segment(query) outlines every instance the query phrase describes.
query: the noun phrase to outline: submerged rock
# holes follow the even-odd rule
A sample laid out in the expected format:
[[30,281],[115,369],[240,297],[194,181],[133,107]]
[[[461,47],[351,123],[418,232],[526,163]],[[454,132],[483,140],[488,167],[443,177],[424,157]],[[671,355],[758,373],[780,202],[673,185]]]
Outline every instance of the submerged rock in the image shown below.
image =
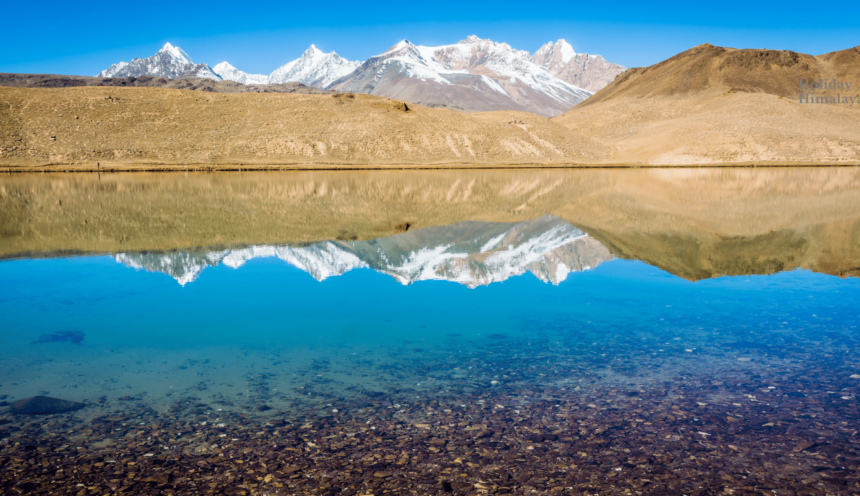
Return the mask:
[[85,405],[81,403],[43,396],[36,396],[20,400],[11,404],[11,412],[17,414],[28,414],[32,415],[43,414],[53,414],[70,412],[83,408]]
[[61,331],[59,332],[55,332],[51,334],[44,334],[40,336],[38,340],[34,341],[34,344],[58,342],[67,342],[75,344],[80,344],[86,336],[82,331]]

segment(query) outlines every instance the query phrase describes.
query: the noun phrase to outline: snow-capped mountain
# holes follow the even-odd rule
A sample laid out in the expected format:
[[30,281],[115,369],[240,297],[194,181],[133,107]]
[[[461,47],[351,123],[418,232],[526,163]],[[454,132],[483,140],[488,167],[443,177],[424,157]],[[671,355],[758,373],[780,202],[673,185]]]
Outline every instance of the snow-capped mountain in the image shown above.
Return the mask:
[[440,104],[478,111],[489,110],[524,110],[547,116],[559,115],[590,96],[591,92],[555,77],[531,60],[528,52],[514,49],[506,44],[471,36],[456,44],[433,47],[415,45],[405,39],[384,53],[370,58],[353,72],[334,82],[328,89],[371,94],[415,102]]
[[253,246],[241,249],[206,252],[174,252],[162,254],[116,254],[115,259],[129,267],[168,274],[183,286],[196,279],[205,268],[221,264],[235,268],[254,258],[276,257],[306,272],[319,281],[359,268],[370,268],[393,277],[404,285],[423,280],[447,280],[473,287],[499,282],[528,271],[544,282],[559,284],[571,273],[590,269],[613,258],[605,247],[579,229],[553,216],[547,215],[534,220],[518,223],[462,222],[454,225],[427,228],[369,241],[339,242],[328,241],[306,246]]
[[206,64],[195,64],[183,50],[167,43],[155,55],[141,59],[133,59],[130,63],[120,62],[101,72],[95,77],[131,77],[150,76],[163,77],[171,79],[186,78],[206,78],[218,81],[223,79]]
[[556,43],[549,42],[541,47],[535,54],[531,56],[531,61],[547,70],[552,75],[567,82],[595,93],[613,81],[616,76],[627,69],[623,66],[608,62],[601,55],[578,54],[574,51],[573,47],[563,39],[559,39]]
[[323,89],[336,80],[354,71],[361,63],[357,61],[347,61],[334,52],[324,53],[312,44],[299,58],[280,67],[270,74],[267,81],[270,85],[289,82],[297,82]]
[[251,74],[237,69],[226,61],[224,61],[216,65],[212,68],[215,73],[225,80],[233,81],[244,84],[267,84],[268,80],[268,76],[260,74]]
[[335,52],[325,53],[312,45],[298,58],[278,68],[268,76],[241,71],[225,61],[212,68],[205,64],[195,64],[186,52],[168,43],[153,57],[117,63],[100,73],[98,77],[137,77],[146,75],[170,78],[203,78],[234,81],[244,84],[273,84],[296,82],[322,89],[371,94],[422,104],[447,106],[472,111],[521,110],[551,117],[568,110],[605,86],[626,68],[610,63],[598,55],[578,54],[563,39],[545,44],[535,54],[473,35],[455,44],[432,47],[414,45],[405,39],[383,53],[362,62],[345,60]]

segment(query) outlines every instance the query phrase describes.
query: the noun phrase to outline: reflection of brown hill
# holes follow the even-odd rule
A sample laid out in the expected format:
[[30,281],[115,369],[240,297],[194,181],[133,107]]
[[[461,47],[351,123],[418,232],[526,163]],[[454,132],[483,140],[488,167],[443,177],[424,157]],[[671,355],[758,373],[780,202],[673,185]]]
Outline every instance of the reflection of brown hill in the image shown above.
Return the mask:
[[373,239],[425,227],[442,226],[464,221],[519,222],[551,213],[585,231],[608,247],[613,255],[646,261],[680,276],[695,279],[722,274],[770,273],[798,267],[839,276],[856,275],[860,266],[860,171],[854,168],[817,168],[809,169],[703,169],[536,171],[428,171],[361,173],[285,173],[157,175],[64,175],[14,176],[0,179],[0,257],[26,252],[53,253],[63,250],[82,252],[130,252],[260,244],[275,245],[331,239]]
[[[860,242],[860,221],[832,226],[817,226],[804,233],[787,230],[752,236],[723,237],[719,236],[695,237],[679,233],[673,236],[665,234],[620,233],[584,228],[596,239],[608,247],[611,253],[621,258],[638,259],[684,278],[694,280],[725,275],[733,276],[738,275],[769,274],[800,268],[845,277],[856,276],[860,263],[860,254],[856,248]],[[819,246],[819,240],[826,240],[826,246]],[[823,233],[827,229],[837,231],[832,233]]]
[[860,47],[817,56],[774,50],[746,50],[700,45],[650,67],[630,69],[621,74],[608,86],[584,102],[553,120],[577,132],[615,146],[617,153],[612,160],[617,162],[674,165],[718,163],[809,163],[860,163],[860,102],[837,104],[800,104],[800,80],[822,80],[853,83],[851,89],[839,88],[822,91],[803,91],[814,96],[859,96],[857,85],[860,80]]

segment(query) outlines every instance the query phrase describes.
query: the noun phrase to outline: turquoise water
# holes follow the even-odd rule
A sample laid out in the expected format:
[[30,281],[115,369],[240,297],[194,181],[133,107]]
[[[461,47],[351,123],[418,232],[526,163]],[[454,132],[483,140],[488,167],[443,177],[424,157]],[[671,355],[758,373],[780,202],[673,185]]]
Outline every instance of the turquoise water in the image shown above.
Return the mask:
[[[714,213],[706,208],[657,222],[666,210],[660,205],[624,210],[628,173],[611,176],[608,204],[568,206],[563,220],[543,207],[518,222],[463,222],[435,225],[460,177],[425,176],[399,183],[337,175],[332,196],[295,196],[297,191],[317,191],[315,174],[307,185],[291,175],[197,177],[188,191],[185,177],[56,179],[50,189],[34,177],[0,191],[0,247],[6,259],[0,260],[0,494],[204,494],[364,496],[386,494],[856,494],[860,489],[856,435],[860,430],[860,323],[853,188],[839,189],[834,201],[819,199],[837,173],[791,172],[774,194],[765,173],[762,213],[746,205]],[[427,208],[411,213],[425,229],[401,222],[400,211],[374,219],[376,200],[435,185]],[[450,218],[512,218],[495,194],[506,187],[505,177],[478,190],[477,211]],[[734,175],[705,174],[707,187],[691,195],[733,192]],[[505,204],[516,209],[532,200],[530,173],[509,177],[526,192]],[[38,395],[74,403],[71,412],[17,411],[47,402]],[[316,232],[345,233],[336,239],[289,244],[250,244],[253,239],[317,239]],[[326,219],[340,212],[353,216],[337,224],[318,226],[304,218]],[[222,214],[220,193],[213,208],[212,186],[238,202]],[[562,201],[576,202],[593,188],[559,192]],[[164,202],[152,220],[138,211],[151,200]],[[725,227],[753,212],[756,226]],[[591,175],[549,177],[546,187]],[[720,267],[743,275],[687,280],[719,273]],[[138,250],[104,253],[104,246],[137,246]],[[166,251],[143,251],[148,246],[198,246]],[[782,212],[793,209],[790,227],[782,227]],[[576,218],[595,219],[596,227],[574,225]],[[412,198],[395,202],[397,209],[412,209]],[[820,178],[798,194],[795,185]]]
[[[155,409],[166,409],[174,397],[205,386],[204,396],[222,400],[250,375],[266,373],[268,392],[248,390],[229,406],[244,409],[263,401],[288,410],[297,396],[305,396],[306,378],[314,378],[319,394],[340,398],[394,388],[406,396],[457,392],[466,396],[475,388],[529,388],[548,385],[594,386],[604,384],[635,388],[681,375],[755,375],[758,368],[785,366],[808,355],[853,353],[858,343],[860,281],[798,270],[765,276],[726,277],[690,282],[638,261],[610,260],[593,269],[572,273],[558,284],[547,283],[528,273],[474,289],[452,281],[419,281],[406,285],[385,274],[363,267],[320,281],[277,257],[254,258],[237,269],[222,265],[210,267],[184,286],[165,274],[127,267],[108,256],[45,259],[22,259],[0,262],[0,334],[2,373],[0,395],[12,400],[45,392],[78,402],[119,395],[143,398]],[[77,330],[85,335],[83,342],[34,343],[41,335]]]

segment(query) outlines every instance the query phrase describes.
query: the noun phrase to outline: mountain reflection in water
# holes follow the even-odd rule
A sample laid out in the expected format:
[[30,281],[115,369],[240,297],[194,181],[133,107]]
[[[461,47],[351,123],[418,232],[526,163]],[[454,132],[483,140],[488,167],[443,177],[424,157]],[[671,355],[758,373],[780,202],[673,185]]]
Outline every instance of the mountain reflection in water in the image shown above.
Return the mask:
[[[0,494],[305,494],[309,495],[428,494],[857,494],[860,420],[860,235],[860,172],[854,168],[831,169],[488,171],[341,173],[26,175],[0,177],[0,408]],[[25,410],[43,406],[73,405],[35,421]]]
[[115,256],[116,260],[130,267],[168,274],[183,286],[195,280],[205,268],[221,264],[238,269],[247,261],[255,258],[276,257],[306,272],[319,281],[359,268],[370,268],[393,277],[403,284],[426,280],[445,280],[457,282],[472,288],[502,281],[528,271],[542,281],[558,284],[566,279],[569,273],[590,269],[613,258],[605,247],[579,229],[550,214],[533,220],[516,223],[461,222],[450,226],[430,227],[392,236],[366,241],[328,241],[302,246],[252,246],[244,248],[213,251],[180,251],[165,253],[120,253]]

